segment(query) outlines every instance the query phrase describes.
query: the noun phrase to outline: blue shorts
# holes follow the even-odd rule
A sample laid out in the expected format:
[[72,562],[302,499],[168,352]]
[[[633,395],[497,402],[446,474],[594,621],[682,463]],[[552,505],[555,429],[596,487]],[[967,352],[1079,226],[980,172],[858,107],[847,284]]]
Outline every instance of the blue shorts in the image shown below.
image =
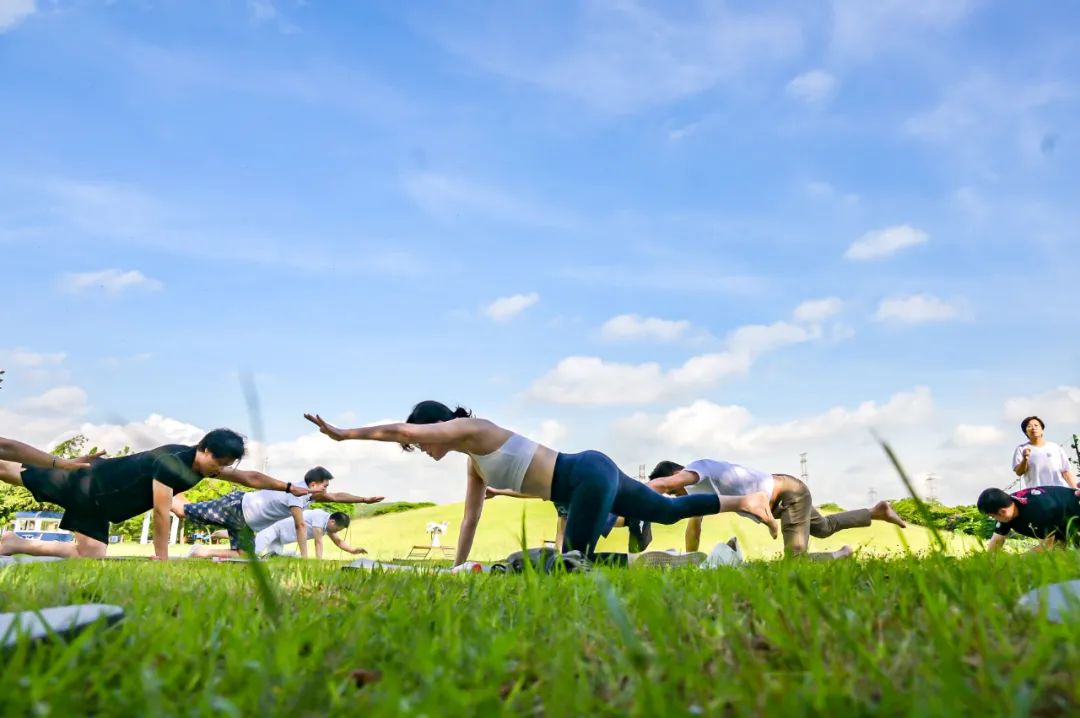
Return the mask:
[[244,492],[236,491],[221,497],[203,502],[184,505],[184,512],[186,517],[203,524],[223,527],[229,532],[230,547],[234,550],[240,550],[253,542],[253,533],[247,524],[243,514],[243,502]]

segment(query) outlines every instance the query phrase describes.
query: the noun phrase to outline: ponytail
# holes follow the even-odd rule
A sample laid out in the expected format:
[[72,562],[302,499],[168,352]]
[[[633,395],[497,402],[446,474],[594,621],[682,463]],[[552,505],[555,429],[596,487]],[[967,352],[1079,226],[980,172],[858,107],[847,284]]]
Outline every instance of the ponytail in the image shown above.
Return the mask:
[[459,418],[468,418],[472,416],[472,412],[460,406],[453,410],[446,405],[440,402],[429,400],[418,403],[407,418],[405,423],[416,424],[430,424],[439,423]]

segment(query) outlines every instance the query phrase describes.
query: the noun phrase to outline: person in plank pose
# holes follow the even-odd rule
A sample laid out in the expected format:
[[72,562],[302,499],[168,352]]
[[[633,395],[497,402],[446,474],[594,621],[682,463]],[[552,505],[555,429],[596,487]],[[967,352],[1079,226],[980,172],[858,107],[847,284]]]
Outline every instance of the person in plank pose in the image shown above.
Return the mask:
[[[790,475],[769,473],[728,462],[700,459],[685,466],[672,461],[660,461],[650,474],[649,486],[658,492],[680,496],[700,494],[735,495],[758,495],[766,498],[772,515],[780,519],[786,556],[807,555],[809,537],[824,538],[844,529],[869,526],[873,520],[888,522],[903,528],[907,525],[886,500],[870,508],[823,515],[813,507],[811,494],[805,483]],[[701,518],[690,520],[685,536],[686,552],[697,551],[700,538]],[[813,558],[830,559],[843,558],[853,553],[849,545],[835,551],[809,554]]]
[[349,503],[378,503],[384,497],[362,497],[343,492],[331,492],[327,490],[333,475],[326,469],[320,466],[307,471],[300,486],[305,490],[299,494],[264,491],[247,492],[237,491],[215,499],[197,503],[188,503],[183,495],[174,497],[172,510],[179,518],[188,518],[210,526],[220,526],[228,531],[230,546],[227,550],[205,545],[195,545],[188,556],[195,558],[239,558],[242,553],[253,550],[254,534],[264,530],[283,519],[289,519],[293,522],[301,556],[307,559],[307,531],[302,512],[311,501]]
[[[323,535],[328,536],[333,543],[344,552],[355,555],[368,553],[364,548],[351,546],[338,534],[350,525],[350,517],[342,512],[331,513],[321,509],[308,509],[303,512],[303,520],[308,533],[314,539],[315,559],[323,559]],[[285,546],[299,541],[294,520],[291,516],[279,521],[255,535],[255,552],[257,556],[276,555],[285,555]]]
[[274,493],[290,492],[294,497],[308,494],[303,486],[291,486],[259,472],[240,470],[232,466],[245,455],[244,437],[228,429],[214,429],[193,446],[172,444],[114,459],[88,456],[65,463],[48,461],[24,445],[5,445],[3,456],[17,459],[0,462],[0,481],[27,489],[37,501],[57,504],[66,510],[59,526],[75,533],[75,542],[56,542],[25,539],[8,532],[0,540],[0,556],[21,553],[42,556],[101,558],[106,554],[110,522],[118,523],[153,509],[154,559],[168,559],[170,512],[174,495],[194,487],[204,478],[216,477],[241,485]]
[[1010,495],[1000,488],[990,488],[983,491],[977,501],[977,510],[997,521],[994,531],[986,546],[987,551],[995,551],[1001,548],[1011,532],[1041,540],[1038,550],[1070,545],[1076,547],[1080,544],[1080,492],[1070,487],[1056,486],[1042,486],[1034,488],[1025,488]]
[[560,453],[487,420],[473,417],[465,408],[451,409],[438,401],[423,401],[414,407],[405,422],[349,429],[335,427],[316,414],[304,415],[332,440],[362,440],[398,443],[407,451],[418,449],[437,462],[453,451],[468,455],[465,507],[454,563],[459,567],[468,560],[488,487],[569,505],[563,549],[580,551],[589,558],[595,557],[595,546],[610,513],[628,518],[671,525],[685,518],[728,511],[745,511],[767,524],[775,537],[776,522],[769,512],[767,497],[759,494],[727,497],[714,494],[698,494],[670,499],[623,474],[611,458],[595,450],[572,454]]
[[[628,521],[623,517],[613,514],[609,514],[601,530],[601,537],[606,538],[614,528],[628,527],[628,552],[637,553],[644,551],[652,541],[651,523],[647,521],[632,520]],[[569,506],[565,504],[555,503],[557,518],[555,545],[561,547],[564,542],[566,525],[569,512]],[[499,496],[507,496],[517,498],[536,498],[527,497],[512,491],[495,489],[488,487],[484,498],[489,499]]]

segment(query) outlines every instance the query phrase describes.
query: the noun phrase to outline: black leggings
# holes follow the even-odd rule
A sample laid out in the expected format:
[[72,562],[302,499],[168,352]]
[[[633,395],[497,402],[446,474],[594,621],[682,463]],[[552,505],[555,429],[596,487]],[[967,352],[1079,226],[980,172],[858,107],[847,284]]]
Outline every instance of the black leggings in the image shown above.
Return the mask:
[[564,537],[564,550],[579,550],[592,559],[595,549],[609,512],[626,518],[665,524],[673,524],[686,518],[715,514],[720,511],[719,497],[712,493],[692,494],[671,499],[622,473],[612,459],[597,451],[587,451],[576,454],[558,454],[551,489],[551,500],[570,506]]

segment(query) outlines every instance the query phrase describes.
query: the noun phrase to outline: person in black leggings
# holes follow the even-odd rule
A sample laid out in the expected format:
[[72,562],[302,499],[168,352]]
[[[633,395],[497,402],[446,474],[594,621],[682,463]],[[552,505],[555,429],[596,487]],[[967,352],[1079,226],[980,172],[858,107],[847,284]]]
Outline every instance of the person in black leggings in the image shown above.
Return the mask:
[[418,449],[438,462],[452,450],[469,456],[465,508],[455,559],[456,568],[468,560],[488,487],[569,505],[564,549],[580,551],[591,559],[609,513],[643,521],[671,524],[690,517],[738,510],[755,515],[776,535],[776,522],[770,513],[767,500],[761,495],[733,497],[710,495],[696,495],[673,498],[666,497],[624,475],[610,458],[595,450],[574,454],[561,454],[487,420],[476,418],[461,406],[454,410],[437,401],[425,401],[416,405],[405,422],[349,429],[335,427],[315,413],[304,416],[333,440],[362,440],[398,443],[407,451]]

